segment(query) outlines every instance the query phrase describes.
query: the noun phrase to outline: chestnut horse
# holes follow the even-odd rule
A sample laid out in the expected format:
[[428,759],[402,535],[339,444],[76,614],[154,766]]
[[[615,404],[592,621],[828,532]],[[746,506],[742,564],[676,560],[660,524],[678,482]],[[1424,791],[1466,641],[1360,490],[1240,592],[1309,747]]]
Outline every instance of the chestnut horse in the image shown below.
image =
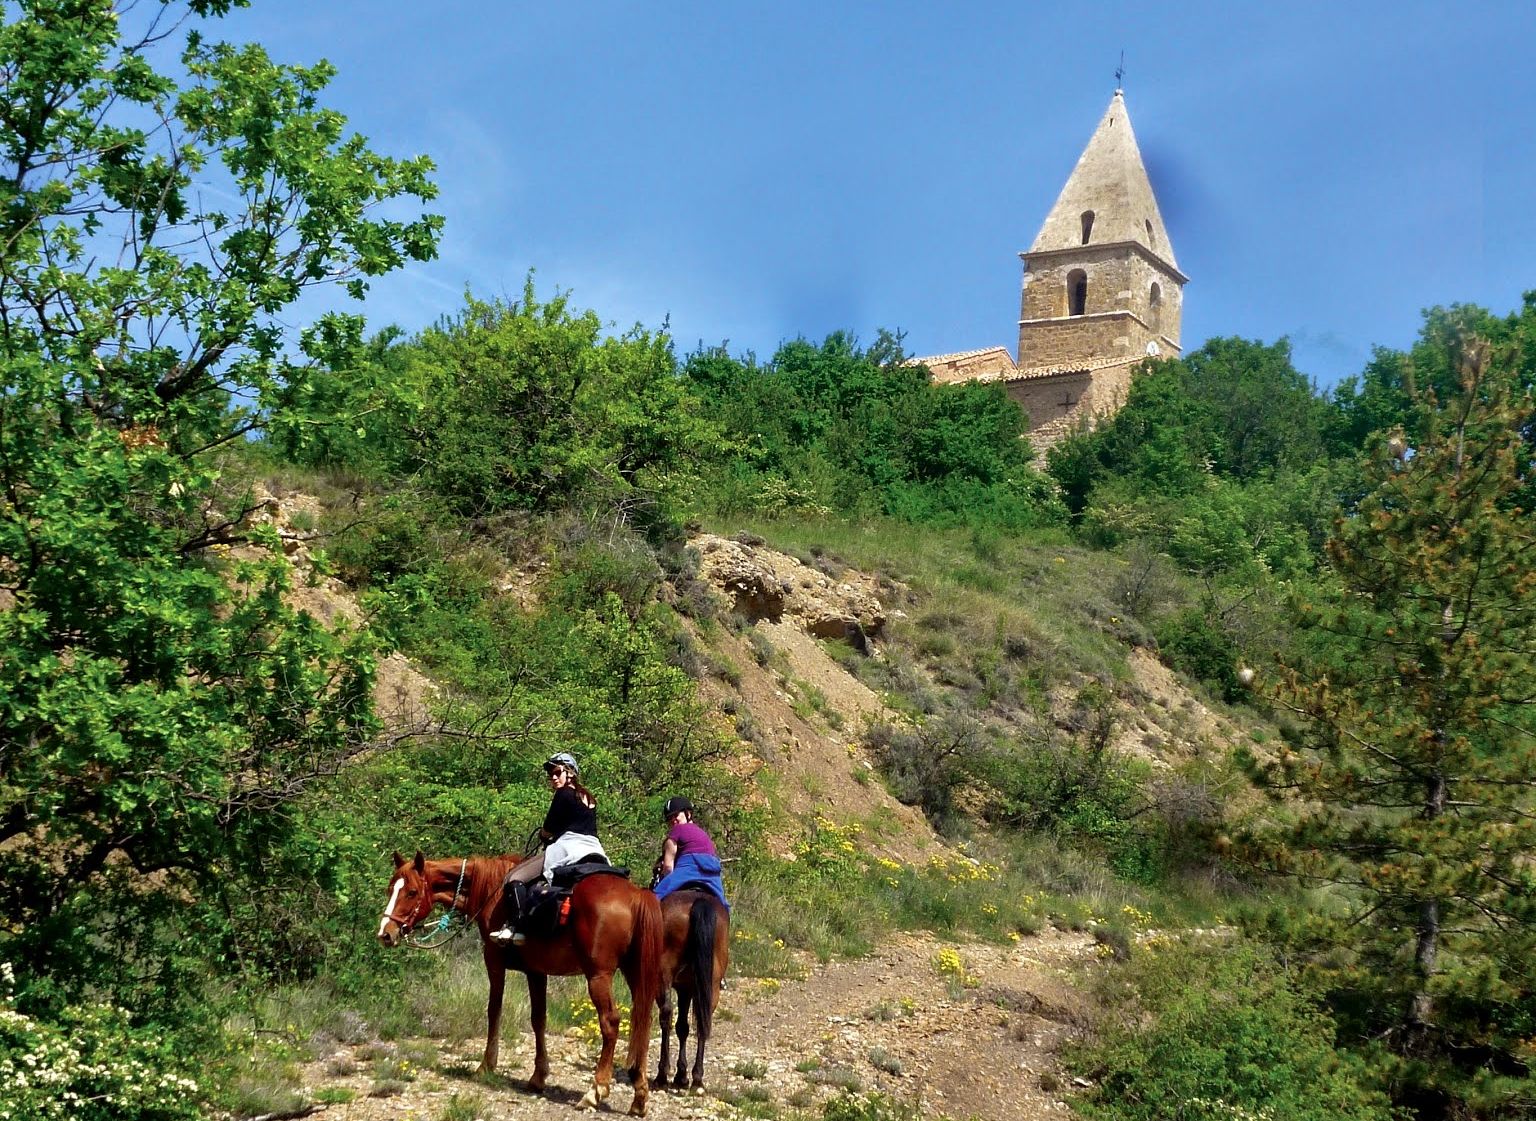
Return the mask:
[[691,1087],[702,1091],[704,1055],[729,958],[730,912],[712,893],[684,889],[668,894],[660,903],[665,926],[659,992],[661,1051],[656,1083],[658,1087],[668,1086],[670,1038],[673,1026],[672,996],[675,989],[678,999],[676,1029],[678,1044],[678,1060],[672,1085],[679,1088],[688,1085],[686,1058],[690,1003],[696,1018],[696,1055],[692,1070]]
[[398,853],[378,936],[383,945],[396,946],[439,905],[464,913],[478,926],[489,985],[486,1046],[480,1072],[496,1069],[506,969],[515,969],[526,974],[530,999],[530,1017],[536,1043],[535,1068],[528,1088],[542,1092],[550,1070],[545,1039],[548,976],[585,975],[602,1034],[602,1049],[591,1088],[580,1102],[583,1107],[597,1107],[609,1096],[620,1018],[612,996],[614,970],[623,972],[633,997],[627,1068],[635,1088],[629,1114],[644,1116],[648,1098],[646,1066],[653,1003],[658,1000],[663,923],[657,897],[617,875],[591,875],[578,882],[572,895],[568,924],[552,937],[529,936],[523,946],[502,945],[488,938],[505,914],[501,888],[507,871],[523,857],[514,855],[427,860],[419,850],[410,862]]

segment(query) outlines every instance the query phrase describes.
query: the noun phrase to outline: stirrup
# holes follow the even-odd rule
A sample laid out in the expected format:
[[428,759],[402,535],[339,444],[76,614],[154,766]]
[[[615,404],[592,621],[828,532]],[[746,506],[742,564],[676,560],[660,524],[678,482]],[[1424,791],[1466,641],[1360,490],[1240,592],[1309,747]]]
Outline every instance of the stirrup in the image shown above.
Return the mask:
[[510,943],[516,945],[522,944],[521,933],[516,931],[510,926],[503,926],[491,932],[488,936],[490,940],[500,943]]

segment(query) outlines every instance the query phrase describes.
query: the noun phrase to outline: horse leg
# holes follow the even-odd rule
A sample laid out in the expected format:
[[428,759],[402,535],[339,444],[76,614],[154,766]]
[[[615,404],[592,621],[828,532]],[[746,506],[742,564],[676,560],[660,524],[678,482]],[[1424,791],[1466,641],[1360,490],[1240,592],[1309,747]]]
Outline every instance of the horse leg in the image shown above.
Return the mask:
[[619,1016],[612,997],[612,971],[595,973],[588,978],[588,991],[596,1012],[602,1038],[602,1047],[594,1075],[594,1084],[578,1105],[583,1108],[596,1108],[607,1099],[611,1088],[614,1055],[618,1034]]
[[665,984],[661,989],[658,998],[660,1045],[660,1058],[655,1082],[658,1087],[665,1088],[669,1081],[670,1051],[674,1008],[672,988]]
[[545,974],[529,972],[527,976],[530,1004],[530,1023],[535,1039],[535,1058],[534,1071],[527,1088],[534,1093],[543,1093],[549,1073],[549,1061],[546,1046],[545,1032],[546,1026],[548,978]]
[[689,1033],[691,994],[687,985],[677,989],[678,1005],[678,1015],[676,1025],[678,1045],[678,1057],[673,1085],[679,1088],[687,1087],[687,1042]]
[[477,1073],[494,1073],[498,1063],[500,1028],[502,1013],[506,970],[499,951],[487,949],[484,955],[489,984],[487,1008],[487,1036],[482,1062]]

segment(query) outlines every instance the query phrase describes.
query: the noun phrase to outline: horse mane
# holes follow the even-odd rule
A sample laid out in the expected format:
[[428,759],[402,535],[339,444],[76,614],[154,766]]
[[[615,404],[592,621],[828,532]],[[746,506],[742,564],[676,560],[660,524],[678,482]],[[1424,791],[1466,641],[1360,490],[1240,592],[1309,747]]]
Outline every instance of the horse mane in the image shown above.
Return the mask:
[[[499,898],[505,877],[509,870],[526,858],[519,854],[470,855],[464,863],[464,894],[467,914],[473,922],[487,921]],[[460,861],[446,858],[440,862],[439,874],[448,878],[451,885],[443,890],[452,890],[452,884],[457,882]]]

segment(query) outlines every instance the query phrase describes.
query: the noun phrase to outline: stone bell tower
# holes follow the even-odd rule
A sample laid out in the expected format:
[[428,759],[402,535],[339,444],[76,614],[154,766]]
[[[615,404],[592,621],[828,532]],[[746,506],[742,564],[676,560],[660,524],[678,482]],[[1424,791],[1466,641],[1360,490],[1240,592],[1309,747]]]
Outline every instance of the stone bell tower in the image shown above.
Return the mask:
[[1187,278],[1179,269],[1132,130],[1122,91],[1117,90],[1028,252],[1022,252],[1023,278],[1016,362],[1001,345],[913,360],[928,366],[936,381],[1000,380],[1029,417],[1031,441],[1040,450],[1077,427],[1113,413],[1125,401],[1134,367],[1145,358],[1179,356],[1182,294]]
[[1061,427],[1114,412],[1125,399],[1134,365],[1150,355],[1176,359],[1187,276],[1179,270],[1130,123],[1123,92],[1117,90],[1028,252],[1019,254],[1026,268],[1018,322],[1018,368],[1014,394],[1032,418],[1032,428]]
[[1022,253],[1023,277],[1017,365],[1021,374],[1060,367],[1099,368],[1152,356],[1178,357],[1183,286],[1188,279],[1179,269],[1131,127],[1122,92],[1118,89],[1029,250]]

